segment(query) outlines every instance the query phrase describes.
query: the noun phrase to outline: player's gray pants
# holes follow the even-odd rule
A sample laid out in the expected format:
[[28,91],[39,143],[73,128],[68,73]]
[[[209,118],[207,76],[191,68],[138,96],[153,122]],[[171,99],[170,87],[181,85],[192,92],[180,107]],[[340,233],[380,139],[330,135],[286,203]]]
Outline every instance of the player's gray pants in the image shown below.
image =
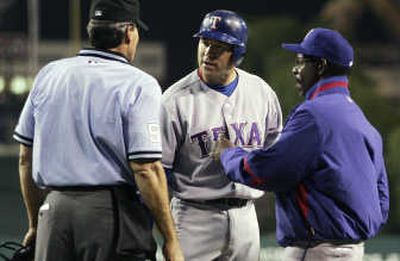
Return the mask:
[[260,242],[258,222],[253,202],[251,201],[246,205],[238,208],[218,205],[213,205],[183,201],[173,197],[171,204],[172,214],[176,223],[178,235],[185,257],[185,261],[237,260],[235,261],[259,261]]
[[[348,244],[340,245],[327,243],[323,243],[314,247],[307,249],[306,255],[304,261],[316,261],[314,260],[323,261],[362,261],[364,253],[364,243],[354,244]],[[286,247],[285,250],[285,258],[282,260],[289,261],[301,261],[305,250],[304,248],[296,247]]]

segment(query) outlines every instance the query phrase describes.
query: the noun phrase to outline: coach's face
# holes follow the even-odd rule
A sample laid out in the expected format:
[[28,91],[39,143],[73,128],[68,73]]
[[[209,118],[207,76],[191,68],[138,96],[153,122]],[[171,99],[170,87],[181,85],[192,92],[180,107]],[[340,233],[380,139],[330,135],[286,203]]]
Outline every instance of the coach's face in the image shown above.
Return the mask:
[[208,84],[213,85],[225,85],[230,83],[234,69],[233,71],[234,66],[232,62],[233,47],[229,44],[209,39],[201,38],[198,45],[198,62],[199,66],[202,76],[203,80]]
[[304,96],[307,91],[319,80],[320,76],[318,72],[318,65],[321,59],[314,57],[308,56],[298,53],[296,59],[295,64],[292,70],[294,76],[296,80],[296,86],[299,90],[299,93]]

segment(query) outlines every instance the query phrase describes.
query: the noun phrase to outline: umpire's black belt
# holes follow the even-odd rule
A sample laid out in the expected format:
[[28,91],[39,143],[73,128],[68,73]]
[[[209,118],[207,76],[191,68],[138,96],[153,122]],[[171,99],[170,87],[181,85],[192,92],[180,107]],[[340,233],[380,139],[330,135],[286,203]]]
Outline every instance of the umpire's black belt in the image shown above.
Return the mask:
[[244,206],[248,204],[251,200],[247,199],[235,198],[217,198],[219,199],[204,200],[200,200],[184,199],[181,200],[185,201],[199,204],[214,205],[219,205],[223,206],[234,207],[239,208]]
[[94,185],[92,186],[53,186],[47,187],[51,190],[60,191],[81,191],[85,192],[85,191],[89,192],[92,191],[107,190],[111,190],[112,188],[126,186],[128,185]]

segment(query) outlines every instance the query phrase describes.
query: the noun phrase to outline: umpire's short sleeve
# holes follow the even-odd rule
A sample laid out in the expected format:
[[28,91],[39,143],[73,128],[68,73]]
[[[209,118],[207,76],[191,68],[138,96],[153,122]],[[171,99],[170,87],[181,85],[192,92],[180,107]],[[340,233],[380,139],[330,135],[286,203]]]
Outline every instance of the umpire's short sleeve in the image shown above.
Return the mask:
[[22,111],[19,118],[18,123],[14,131],[13,138],[20,143],[21,143],[27,146],[32,146],[33,144],[34,130],[35,123],[34,116],[34,107],[32,99],[32,91],[31,91],[26,101]]
[[13,138],[20,143],[29,146],[33,146],[33,142],[35,133],[35,106],[37,106],[37,92],[46,81],[48,74],[54,64],[50,63],[43,67],[36,76],[34,80],[32,88],[28,96],[22,111],[19,118],[17,125],[14,131]]
[[128,160],[149,159],[161,159],[162,155],[161,144],[160,125],[159,121],[161,97],[161,88],[158,83],[153,77],[140,84],[134,88],[129,99],[126,117],[126,130],[124,135],[127,146]]

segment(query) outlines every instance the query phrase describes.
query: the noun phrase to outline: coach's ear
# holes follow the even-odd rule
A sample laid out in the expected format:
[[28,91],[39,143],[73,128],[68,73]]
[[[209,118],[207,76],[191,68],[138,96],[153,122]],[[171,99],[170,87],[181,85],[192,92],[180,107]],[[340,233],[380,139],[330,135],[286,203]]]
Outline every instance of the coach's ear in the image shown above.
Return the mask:
[[317,71],[319,76],[320,76],[324,75],[328,68],[328,63],[326,59],[322,58],[321,58],[317,65]]

